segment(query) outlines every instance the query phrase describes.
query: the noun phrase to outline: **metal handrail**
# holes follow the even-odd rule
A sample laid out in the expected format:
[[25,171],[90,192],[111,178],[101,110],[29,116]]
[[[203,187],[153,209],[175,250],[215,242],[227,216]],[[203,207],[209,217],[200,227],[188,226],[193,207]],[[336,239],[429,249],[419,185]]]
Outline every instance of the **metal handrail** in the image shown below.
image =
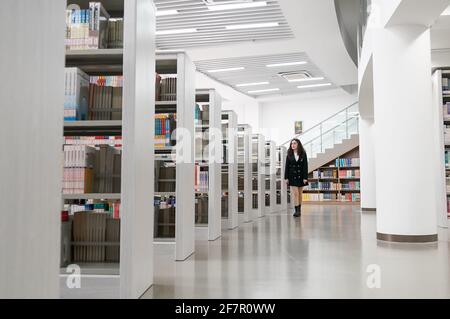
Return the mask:
[[319,127],[325,122],[331,119],[341,113],[345,111],[355,105],[358,104],[358,101],[357,101],[352,104],[335,113],[329,117],[322,121],[316,125],[310,128],[304,132],[295,136],[291,139],[281,144],[281,145],[285,145],[290,143],[291,142],[293,138],[297,138],[309,132],[318,127]]

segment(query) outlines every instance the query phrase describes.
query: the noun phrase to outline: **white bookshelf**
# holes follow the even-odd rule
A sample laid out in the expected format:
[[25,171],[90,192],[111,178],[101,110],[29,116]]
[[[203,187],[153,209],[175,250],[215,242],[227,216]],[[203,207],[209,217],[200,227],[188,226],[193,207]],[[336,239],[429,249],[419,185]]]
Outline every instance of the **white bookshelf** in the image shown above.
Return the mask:
[[284,180],[285,161],[287,153],[286,147],[282,146],[278,146],[276,149],[276,180],[277,202],[277,211],[286,211],[288,203],[287,200],[287,186]]
[[224,157],[221,169],[222,177],[222,210],[222,229],[233,229],[238,227],[238,193],[237,176],[238,172],[237,157],[237,116],[235,112],[230,110],[223,110],[221,113],[221,122],[223,138],[222,142],[223,154]]
[[[221,167],[222,151],[221,128],[221,118],[222,98],[215,89],[196,89],[196,103],[202,110],[203,119],[196,119],[195,128],[195,148],[196,152],[195,157],[196,171],[204,171],[208,173],[208,180],[207,189],[196,189],[195,193],[196,201],[196,238],[199,239],[215,240],[221,236],[221,210],[216,208],[221,206]],[[207,211],[200,211],[202,201],[207,201]]]
[[444,81],[446,82],[450,81],[450,74],[448,70],[438,69],[434,71],[432,79],[433,87],[433,96],[434,106],[432,114],[435,120],[443,124],[438,126],[439,128],[437,135],[438,150],[444,160],[438,163],[437,163],[437,170],[435,178],[437,189],[441,191],[436,194],[436,200],[439,213],[438,214],[438,226],[448,228],[450,224],[450,210],[448,206],[450,205],[450,195],[447,191],[447,189],[450,185],[450,170],[450,148],[449,144],[450,130],[449,113],[450,105],[450,98],[443,89]]
[[265,214],[265,147],[265,139],[263,135],[259,134],[253,134],[252,137],[252,193],[253,203],[252,207],[253,215],[257,218],[263,217]]
[[252,178],[251,169],[252,171],[251,161],[252,129],[250,125],[246,124],[238,124],[237,132],[238,144],[238,203],[239,223],[245,223],[253,220],[252,211]]
[[265,208],[266,214],[272,213],[276,212],[276,147],[274,141],[266,141],[265,150],[265,196],[268,200],[265,204]]
[[[122,111],[122,120],[108,120],[64,121],[64,136],[122,136],[121,165],[121,193],[107,194],[63,194],[63,201],[83,200],[107,200],[120,201],[120,297],[125,298],[139,298],[153,283],[153,243],[154,212],[153,199],[147,195],[154,193],[154,154],[153,150],[154,136],[148,132],[154,132],[154,121],[147,121],[154,116],[154,92],[155,83],[153,70],[155,66],[155,10],[151,0],[132,0],[128,1],[115,1],[114,8],[115,14],[124,16],[124,41],[122,49],[104,49],[72,50],[66,51],[66,67],[78,67],[90,76],[103,75],[109,76],[123,75],[122,109],[117,111]],[[88,7],[88,1],[80,0],[71,0],[67,4],[79,4],[83,10]],[[101,1],[107,10],[111,3],[107,1]],[[149,89],[142,90],[143,86]]]
[[[184,51],[156,51],[156,72],[161,75],[176,75],[176,96],[175,101],[160,103],[160,101],[155,102],[155,113],[176,113],[176,132],[173,137],[176,147],[155,147],[156,166],[155,177],[155,183],[156,187],[155,202],[165,198],[171,198],[172,203],[167,207],[166,205],[156,209],[155,216],[155,242],[159,243],[171,240],[175,242],[175,261],[181,261],[185,260],[194,253],[195,245],[195,204],[194,181],[194,164],[195,160],[193,151],[195,131],[194,124],[195,94],[195,66]],[[160,166],[168,166],[168,170],[175,165],[175,196],[173,191],[160,190],[163,184],[159,181]],[[173,204],[173,196],[176,200]]]

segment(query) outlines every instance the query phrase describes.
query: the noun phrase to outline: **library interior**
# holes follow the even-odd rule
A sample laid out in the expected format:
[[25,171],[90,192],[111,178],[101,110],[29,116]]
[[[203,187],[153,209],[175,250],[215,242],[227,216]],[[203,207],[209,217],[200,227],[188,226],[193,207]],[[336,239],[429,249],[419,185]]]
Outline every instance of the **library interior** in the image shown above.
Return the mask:
[[450,298],[450,44],[450,0],[6,0],[2,1],[7,10],[0,10],[0,73],[3,79],[0,89],[0,193],[0,299],[307,299]]

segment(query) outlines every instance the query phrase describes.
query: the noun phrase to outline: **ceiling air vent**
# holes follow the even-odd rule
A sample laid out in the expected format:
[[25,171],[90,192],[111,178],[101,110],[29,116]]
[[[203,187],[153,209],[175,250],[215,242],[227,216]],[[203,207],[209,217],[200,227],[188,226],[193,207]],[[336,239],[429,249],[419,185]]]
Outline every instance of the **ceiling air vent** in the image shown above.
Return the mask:
[[311,78],[312,77],[310,73],[307,71],[294,71],[292,72],[286,72],[278,73],[279,76],[287,80],[288,81],[294,81]]
[[207,5],[220,5],[229,4],[246,3],[250,3],[254,1],[252,0],[203,0],[203,2]]

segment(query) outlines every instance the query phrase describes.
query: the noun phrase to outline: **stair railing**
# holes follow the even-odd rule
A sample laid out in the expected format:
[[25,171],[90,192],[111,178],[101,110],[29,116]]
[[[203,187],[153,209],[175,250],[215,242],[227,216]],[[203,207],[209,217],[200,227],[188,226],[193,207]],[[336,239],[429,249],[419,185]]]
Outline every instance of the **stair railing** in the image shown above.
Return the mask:
[[[341,143],[342,140],[350,138],[354,134],[359,134],[359,105],[357,101],[349,106],[327,118],[323,121],[302,133],[294,137],[300,139],[307,153],[310,158],[315,157],[319,153],[323,153],[326,149],[331,148],[336,144]],[[289,144],[292,139],[281,144],[289,148]]]

